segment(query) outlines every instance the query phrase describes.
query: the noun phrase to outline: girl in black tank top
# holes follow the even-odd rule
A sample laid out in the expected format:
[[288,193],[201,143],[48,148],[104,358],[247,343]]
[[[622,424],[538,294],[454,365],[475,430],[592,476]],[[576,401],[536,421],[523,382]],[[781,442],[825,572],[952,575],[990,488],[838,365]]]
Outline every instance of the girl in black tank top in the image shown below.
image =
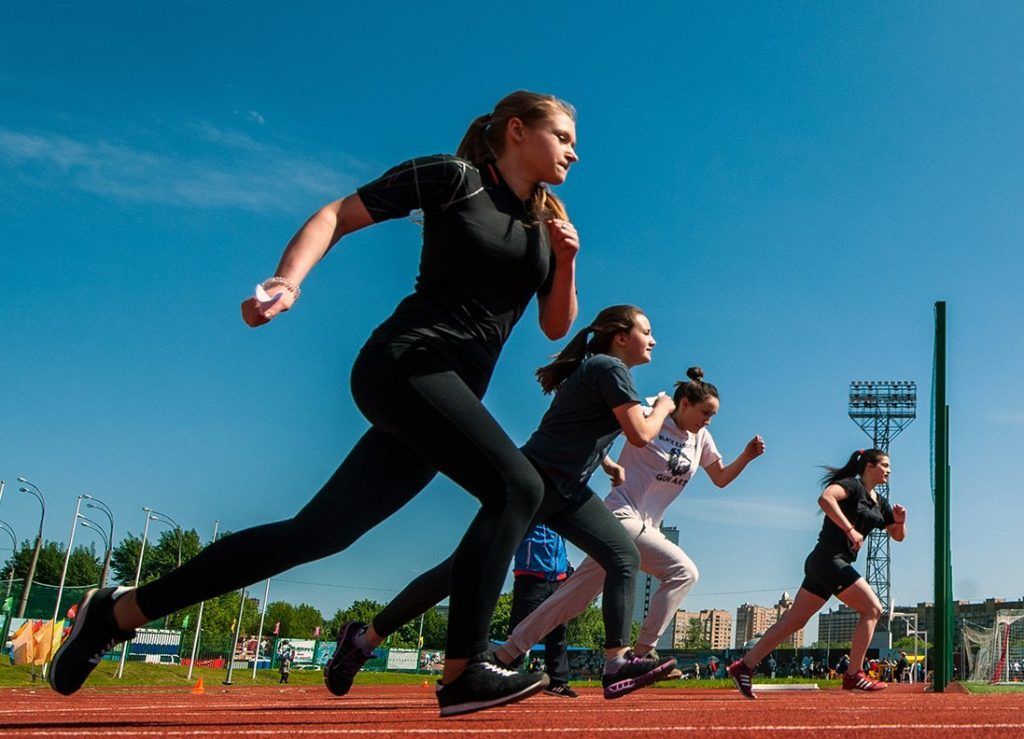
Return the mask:
[[877,622],[882,614],[882,606],[867,582],[852,566],[867,536],[875,529],[885,530],[895,541],[902,541],[905,537],[906,509],[900,505],[891,506],[874,488],[887,483],[891,470],[889,455],[880,449],[855,451],[844,466],[836,468],[828,467],[822,482],[826,485],[817,502],[826,515],[817,545],[805,561],[805,578],[791,607],[742,658],[729,666],[728,672],[744,697],[753,699],[752,680],[754,667],[776,647],[801,628],[834,595],[860,615],[852,640],[847,671],[843,677],[843,688],[847,690],[876,691],[885,688],[885,684],[868,677],[861,668]]

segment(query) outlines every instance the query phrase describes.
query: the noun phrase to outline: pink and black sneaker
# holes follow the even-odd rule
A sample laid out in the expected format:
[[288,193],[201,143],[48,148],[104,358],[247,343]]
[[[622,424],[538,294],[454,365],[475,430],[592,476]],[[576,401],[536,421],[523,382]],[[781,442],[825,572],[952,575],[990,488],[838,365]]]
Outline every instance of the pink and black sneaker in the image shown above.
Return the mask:
[[747,666],[741,659],[734,662],[728,666],[727,671],[728,675],[732,678],[738,690],[745,698],[755,700],[756,696],[753,691],[752,685],[752,681],[754,673],[753,669]]
[[845,673],[843,677],[842,689],[870,692],[885,690],[887,687],[885,683],[869,678],[863,671],[859,671],[855,674]]
[[676,665],[676,660],[672,658],[656,658],[649,655],[642,657],[635,656],[631,650],[625,653],[625,663],[614,673],[603,675],[602,680],[605,699],[616,699],[636,690],[666,678]]

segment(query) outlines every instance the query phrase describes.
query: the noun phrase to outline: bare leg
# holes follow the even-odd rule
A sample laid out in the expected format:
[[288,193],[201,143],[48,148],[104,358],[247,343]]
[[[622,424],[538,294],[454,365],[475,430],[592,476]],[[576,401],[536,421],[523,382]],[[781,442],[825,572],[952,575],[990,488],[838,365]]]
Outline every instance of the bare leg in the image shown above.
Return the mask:
[[837,595],[840,600],[861,615],[853,633],[850,655],[850,664],[847,670],[847,674],[853,675],[862,670],[865,655],[878,621],[882,613],[882,605],[864,578],[861,578]]
[[751,650],[747,652],[742,659],[743,663],[750,669],[756,668],[757,664],[780,644],[805,625],[812,615],[818,612],[827,601],[802,588],[798,592],[793,604],[780,620],[773,624]]

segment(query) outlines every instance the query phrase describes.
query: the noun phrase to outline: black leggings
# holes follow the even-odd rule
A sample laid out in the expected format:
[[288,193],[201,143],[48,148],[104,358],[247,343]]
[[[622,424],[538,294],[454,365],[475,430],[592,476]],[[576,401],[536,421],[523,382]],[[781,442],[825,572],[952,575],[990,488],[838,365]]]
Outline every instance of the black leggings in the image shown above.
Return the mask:
[[[606,572],[602,603],[602,611],[605,629],[605,648],[628,646],[630,642],[636,573],[640,562],[639,551],[621,523],[591,491],[583,502],[572,503],[559,495],[545,478],[546,486],[544,499],[532,523],[544,523],[593,558]],[[387,636],[448,596],[458,555],[456,554],[416,578],[374,618],[373,628],[381,636]],[[512,556],[505,560],[506,573]]]
[[487,378],[455,371],[440,353],[423,347],[399,348],[376,345],[365,347],[353,367],[352,390],[358,407],[373,424],[321,490],[291,519],[254,527],[224,537],[170,574],[139,588],[136,601],[146,617],[152,620],[187,606],[235,590],[307,562],[341,551],[406,504],[440,471],[479,499],[481,507],[454,553],[450,577],[451,601],[446,652],[452,658],[468,658],[486,650],[490,622],[510,561],[542,499],[544,486],[540,476],[480,402]]

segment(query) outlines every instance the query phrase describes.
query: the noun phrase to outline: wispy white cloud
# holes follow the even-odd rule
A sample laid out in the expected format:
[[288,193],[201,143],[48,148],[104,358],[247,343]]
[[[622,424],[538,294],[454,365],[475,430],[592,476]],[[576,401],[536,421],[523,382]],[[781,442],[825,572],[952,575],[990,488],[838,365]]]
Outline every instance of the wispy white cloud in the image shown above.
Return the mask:
[[262,126],[265,124],[265,119],[258,111],[247,111],[247,119]]
[[669,514],[675,513],[675,517],[712,524],[745,527],[755,526],[762,529],[793,531],[814,531],[821,527],[821,518],[817,515],[818,509],[813,499],[805,506],[794,506],[771,502],[733,499],[699,498],[695,496],[681,502],[675,510],[670,509]]
[[[345,194],[357,183],[357,178],[310,158],[299,157],[276,145],[266,144],[246,134],[218,128],[204,121],[186,126],[184,142],[179,131],[149,139],[144,146],[44,133],[29,133],[0,128],[0,167],[8,166],[40,185],[61,188],[68,187],[117,200],[210,208],[229,207],[260,211],[292,210]],[[351,166],[363,180],[363,167],[351,159],[342,159],[342,165]]]

